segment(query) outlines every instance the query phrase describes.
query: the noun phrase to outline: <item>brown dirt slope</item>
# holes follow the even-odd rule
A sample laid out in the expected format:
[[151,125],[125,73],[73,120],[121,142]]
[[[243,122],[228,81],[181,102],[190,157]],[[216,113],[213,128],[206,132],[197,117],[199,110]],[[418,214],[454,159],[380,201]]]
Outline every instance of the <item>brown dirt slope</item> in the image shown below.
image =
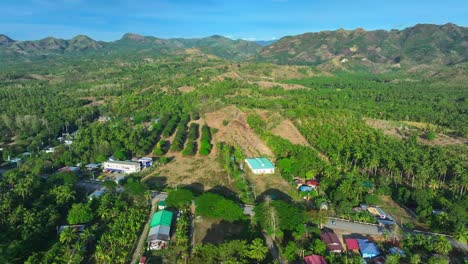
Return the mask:
[[310,146],[306,139],[303,136],[289,119],[286,119],[281,121],[281,123],[277,126],[273,128],[271,132],[275,135],[279,136],[290,141],[291,143],[306,146]]
[[[253,130],[251,129],[246,120],[247,115],[235,106],[229,106],[213,112],[205,114],[204,119],[208,126],[218,129],[218,132],[213,134],[213,145],[217,142],[225,142],[237,146],[242,149],[245,154],[249,157],[262,156],[267,156],[272,157],[274,156],[272,152]],[[222,124],[227,122],[227,125]]]

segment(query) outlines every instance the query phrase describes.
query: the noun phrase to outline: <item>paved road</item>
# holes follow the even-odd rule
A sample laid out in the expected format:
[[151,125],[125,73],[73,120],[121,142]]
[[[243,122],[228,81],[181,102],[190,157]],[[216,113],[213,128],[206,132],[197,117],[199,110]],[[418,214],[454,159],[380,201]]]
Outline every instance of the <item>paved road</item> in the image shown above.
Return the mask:
[[145,244],[146,238],[149,231],[149,228],[152,217],[157,208],[157,206],[156,205],[158,201],[162,201],[166,199],[167,197],[167,193],[165,193],[151,192],[151,211],[149,215],[148,221],[147,221],[141,234],[136,248],[135,248],[131,263],[138,263],[141,256],[142,249]]
[[[362,224],[333,219],[329,219],[327,223],[324,226],[328,228],[333,229],[345,231],[351,233],[367,235],[383,235],[383,232],[385,229],[377,226]],[[468,245],[465,243],[456,242],[452,237],[446,236],[452,246],[457,248],[461,250],[468,251]],[[420,232],[413,230],[408,229],[403,227],[404,233],[420,234],[428,236],[437,236],[441,234],[439,234],[424,232]],[[334,221],[334,224],[331,222]]]
[[328,219],[327,223],[324,226],[331,229],[334,229],[346,231],[350,233],[362,234],[369,235],[383,235],[383,229],[380,227],[372,225],[361,224],[339,220],[333,219]]

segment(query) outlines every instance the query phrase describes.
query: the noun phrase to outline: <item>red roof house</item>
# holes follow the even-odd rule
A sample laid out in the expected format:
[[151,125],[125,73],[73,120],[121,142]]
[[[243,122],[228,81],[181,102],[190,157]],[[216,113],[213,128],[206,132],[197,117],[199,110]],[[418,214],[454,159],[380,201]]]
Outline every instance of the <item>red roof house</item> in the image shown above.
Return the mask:
[[326,244],[328,251],[336,253],[341,253],[343,250],[341,243],[339,240],[337,235],[333,233],[322,233],[320,236],[322,241]]
[[310,255],[305,257],[304,260],[306,263],[307,264],[327,264],[323,256],[317,255]]
[[346,246],[348,251],[354,251],[359,252],[359,245],[357,240],[355,239],[345,239]]
[[306,185],[313,187],[318,187],[319,183],[317,181],[311,180],[306,180]]

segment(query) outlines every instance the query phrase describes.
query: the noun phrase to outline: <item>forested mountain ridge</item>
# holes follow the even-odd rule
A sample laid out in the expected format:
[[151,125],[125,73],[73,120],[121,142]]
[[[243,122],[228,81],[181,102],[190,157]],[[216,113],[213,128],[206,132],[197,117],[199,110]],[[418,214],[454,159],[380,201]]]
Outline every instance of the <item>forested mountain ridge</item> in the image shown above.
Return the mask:
[[326,31],[317,32],[285,37],[277,41],[257,42],[242,40],[235,40],[217,35],[201,38],[174,38],[166,39],[129,33],[125,34],[121,39],[110,42],[96,41],[84,35],[80,35],[68,40],[49,37],[34,41],[16,41],[4,35],[0,35],[0,56],[5,58],[18,57],[31,57],[67,54],[77,56],[86,56],[98,54],[133,54],[137,55],[155,53],[166,55],[175,55],[183,53],[187,49],[194,48],[208,55],[213,55],[226,60],[267,62],[279,64],[314,65],[321,65],[328,70],[346,69],[355,70],[365,69],[366,71],[379,67],[408,67],[424,65],[435,65],[450,66],[463,63],[468,61],[468,28],[449,23],[444,25],[420,24],[401,30],[381,30],[367,31],[363,29]]
[[181,38],[165,39],[148,36],[143,36],[131,33],[127,33],[121,39],[111,42],[96,41],[85,35],[79,35],[69,40],[60,39],[52,37],[48,37],[40,40],[32,41],[15,41],[4,35],[0,35],[0,53],[12,56],[32,56],[57,55],[68,54],[84,56],[94,54],[93,51],[98,51],[104,54],[113,53],[126,53],[130,52],[143,53],[150,51],[165,54],[175,54],[183,52],[186,49],[195,48],[204,53],[216,56],[225,59],[237,61],[251,59],[261,50],[261,46],[253,42],[242,40],[234,40],[224,37],[216,35],[210,37],[186,39]]
[[468,61],[468,28],[449,23],[444,25],[420,24],[401,30],[381,30],[367,31],[363,29],[349,30],[323,31],[316,33],[306,33],[301,35],[284,37],[275,43],[264,48],[260,53],[256,60],[284,64],[301,64],[318,65],[330,61],[339,59],[342,64],[352,60],[364,62],[380,63],[393,65],[400,64],[432,64],[451,65]]

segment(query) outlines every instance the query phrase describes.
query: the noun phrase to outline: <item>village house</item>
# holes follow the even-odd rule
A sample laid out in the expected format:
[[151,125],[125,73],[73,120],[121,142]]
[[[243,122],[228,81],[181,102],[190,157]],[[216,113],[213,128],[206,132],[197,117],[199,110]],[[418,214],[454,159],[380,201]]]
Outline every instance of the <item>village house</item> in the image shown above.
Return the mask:
[[140,171],[141,167],[140,163],[136,162],[124,161],[107,161],[102,164],[103,170],[105,172],[128,173],[126,174],[132,173],[136,173]]
[[329,252],[338,253],[344,252],[340,241],[337,235],[333,233],[322,233],[320,236],[322,241],[325,243],[327,248]]
[[271,174],[275,173],[275,167],[271,161],[267,158],[249,158],[245,160],[245,161],[254,174]]
[[344,240],[348,251],[355,252],[355,253],[359,253],[359,245],[357,240],[356,239],[348,238]]
[[375,243],[372,242],[367,239],[357,239],[359,246],[360,251],[363,258],[372,258],[377,256],[381,254],[380,253]]
[[139,159],[138,160],[138,161],[141,165],[143,168],[147,168],[152,166],[153,164],[153,159],[148,157],[143,157]]
[[314,255],[306,256],[304,259],[304,260],[306,263],[307,264],[327,264],[323,256],[312,254]]
[[150,229],[147,240],[147,244],[148,250],[158,250],[166,248],[168,243],[170,239],[170,234],[173,216],[172,212],[166,210],[162,210],[153,214],[150,224]]

